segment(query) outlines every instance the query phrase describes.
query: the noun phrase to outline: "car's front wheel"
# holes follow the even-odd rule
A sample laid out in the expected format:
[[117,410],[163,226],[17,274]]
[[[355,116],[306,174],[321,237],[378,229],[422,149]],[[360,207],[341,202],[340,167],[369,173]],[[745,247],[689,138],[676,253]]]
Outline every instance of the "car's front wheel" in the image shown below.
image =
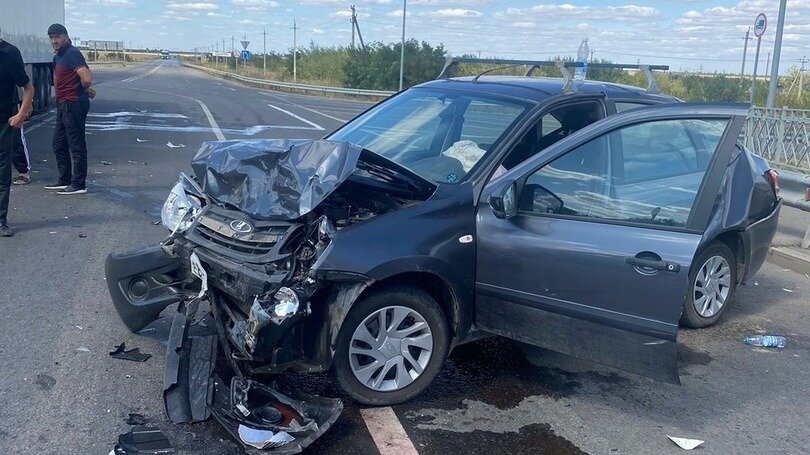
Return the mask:
[[694,261],[689,276],[690,280],[681,321],[682,325],[693,328],[703,328],[713,325],[725,311],[730,302],[737,283],[737,265],[733,254],[729,247],[720,241],[706,248]]
[[367,405],[380,406],[397,404],[409,400],[423,391],[433,380],[446,358],[449,344],[449,331],[442,310],[432,297],[418,288],[398,287],[375,293],[359,300],[350,311],[338,335],[334,363],[334,374],[342,387],[354,400]]

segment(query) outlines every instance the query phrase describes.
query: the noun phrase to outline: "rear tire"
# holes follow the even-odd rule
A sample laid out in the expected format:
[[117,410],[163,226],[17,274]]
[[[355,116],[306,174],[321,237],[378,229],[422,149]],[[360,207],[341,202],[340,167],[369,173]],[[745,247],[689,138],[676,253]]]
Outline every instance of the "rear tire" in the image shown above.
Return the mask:
[[689,283],[683,311],[680,321],[681,325],[692,328],[702,328],[711,326],[717,322],[731,302],[737,283],[737,265],[734,255],[728,246],[720,241],[711,244],[699,254],[692,264],[689,275]]
[[[449,329],[442,310],[433,298],[423,290],[411,287],[397,287],[384,290],[363,298],[355,304],[344,321],[336,341],[336,349],[333,364],[334,376],[346,393],[359,403],[374,406],[387,406],[407,401],[424,391],[437,375],[447,355],[449,346]],[[383,324],[387,329],[379,332]]]

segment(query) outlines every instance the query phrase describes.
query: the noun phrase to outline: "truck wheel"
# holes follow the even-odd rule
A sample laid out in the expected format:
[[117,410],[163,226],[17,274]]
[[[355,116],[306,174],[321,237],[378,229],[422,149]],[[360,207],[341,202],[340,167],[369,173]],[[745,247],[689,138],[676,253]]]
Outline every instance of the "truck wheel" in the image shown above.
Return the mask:
[[722,315],[730,303],[737,281],[737,264],[733,254],[727,245],[721,242],[717,242],[710,245],[696,258],[690,270],[688,288],[683,312],[680,321],[682,325],[692,328],[703,328],[713,325]]
[[421,393],[432,381],[440,369],[447,355],[449,344],[449,331],[442,310],[432,297],[418,288],[398,287],[369,295],[356,303],[345,320],[338,335],[334,363],[334,374],[341,387],[355,400],[365,405],[380,406],[392,405],[406,401]]

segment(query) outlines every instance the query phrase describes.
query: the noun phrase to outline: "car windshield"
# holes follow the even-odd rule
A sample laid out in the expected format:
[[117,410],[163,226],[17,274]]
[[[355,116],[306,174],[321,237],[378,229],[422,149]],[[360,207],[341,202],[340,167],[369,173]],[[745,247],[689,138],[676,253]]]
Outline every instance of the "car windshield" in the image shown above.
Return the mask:
[[455,184],[461,182],[486,153],[492,150],[502,137],[529,109],[530,105],[476,94],[437,91],[428,89],[412,89],[385,102],[359,117],[331,135],[328,139],[353,143],[393,161],[427,179],[434,182]]

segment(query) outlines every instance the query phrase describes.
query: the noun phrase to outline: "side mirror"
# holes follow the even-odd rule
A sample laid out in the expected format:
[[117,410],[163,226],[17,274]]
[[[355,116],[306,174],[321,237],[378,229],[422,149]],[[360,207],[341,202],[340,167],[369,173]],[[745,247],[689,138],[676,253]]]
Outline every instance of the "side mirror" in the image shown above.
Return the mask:
[[499,194],[490,196],[490,204],[496,217],[500,219],[507,219],[516,215],[517,210],[516,184],[513,180],[510,184],[503,188]]
[[539,185],[527,185],[525,190],[530,192],[532,199],[532,207],[533,207],[534,212],[560,214],[564,206],[564,202],[561,198],[544,187]]

